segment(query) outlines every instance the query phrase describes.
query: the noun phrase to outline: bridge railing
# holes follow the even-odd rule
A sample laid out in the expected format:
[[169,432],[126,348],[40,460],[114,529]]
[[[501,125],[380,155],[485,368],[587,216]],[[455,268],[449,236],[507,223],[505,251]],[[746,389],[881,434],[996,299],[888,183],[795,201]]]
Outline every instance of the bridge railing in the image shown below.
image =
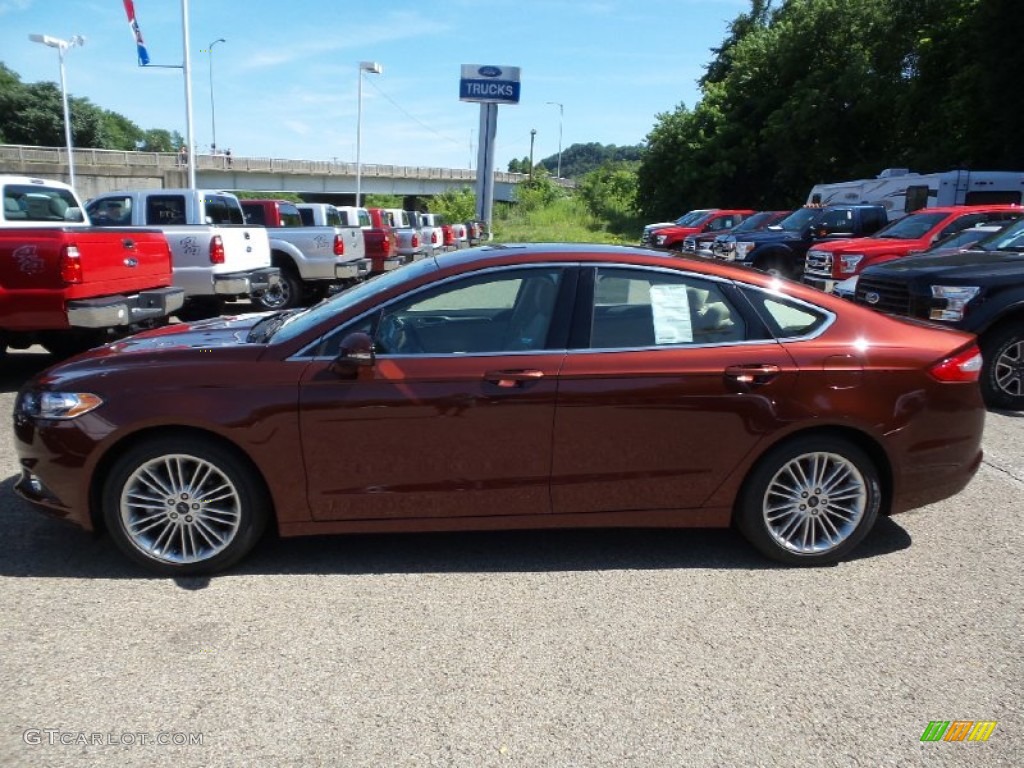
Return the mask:
[[[286,174],[356,176],[356,163],[331,161],[281,159],[275,158],[199,154],[193,158],[197,170]],[[182,167],[178,153],[111,150],[86,148],[74,148],[73,153],[76,166],[151,168],[158,170],[169,170]],[[469,185],[476,180],[476,171],[471,169],[371,164],[361,165],[361,174],[365,177],[379,177],[412,179],[464,181]],[[0,171],[4,170],[4,162],[67,164],[67,152],[65,148],[21,145],[0,145]],[[495,181],[510,183],[519,183],[530,178],[526,174],[495,172]],[[567,187],[575,186],[570,180],[556,178],[555,182]]]

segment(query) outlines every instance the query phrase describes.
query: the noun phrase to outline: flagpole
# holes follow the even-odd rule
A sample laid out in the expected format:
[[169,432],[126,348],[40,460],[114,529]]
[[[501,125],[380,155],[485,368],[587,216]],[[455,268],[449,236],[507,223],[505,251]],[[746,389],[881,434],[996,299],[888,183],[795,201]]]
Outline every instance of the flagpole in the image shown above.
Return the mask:
[[186,111],[186,124],[188,155],[188,181],[190,189],[196,189],[196,148],[193,138],[192,89],[191,84],[191,69],[188,0],[182,0],[183,45],[184,49],[183,70],[184,76]]

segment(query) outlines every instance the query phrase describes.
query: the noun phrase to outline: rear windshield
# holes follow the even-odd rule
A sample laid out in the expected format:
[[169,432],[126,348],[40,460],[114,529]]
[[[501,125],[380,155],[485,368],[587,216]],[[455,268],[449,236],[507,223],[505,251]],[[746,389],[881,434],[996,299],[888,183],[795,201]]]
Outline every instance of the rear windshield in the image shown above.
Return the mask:
[[8,185],[3,188],[4,220],[15,221],[61,222],[75,220],[73,211],[70,215],[69,210],[81,212],[75,199],[71,192],[63,189],[42,187],[31,185]]

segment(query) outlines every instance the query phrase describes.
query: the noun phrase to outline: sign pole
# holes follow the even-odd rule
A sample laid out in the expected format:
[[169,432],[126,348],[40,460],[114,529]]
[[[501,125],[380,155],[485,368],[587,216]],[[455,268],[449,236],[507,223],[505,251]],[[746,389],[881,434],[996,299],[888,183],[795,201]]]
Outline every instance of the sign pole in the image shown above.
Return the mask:
[[479,142],[477,164],[476,195],[476,217],[487,224],[488,240],[492,237],[492,226],[494,191],[494,163],[498,105],[494,103],[480,103]]

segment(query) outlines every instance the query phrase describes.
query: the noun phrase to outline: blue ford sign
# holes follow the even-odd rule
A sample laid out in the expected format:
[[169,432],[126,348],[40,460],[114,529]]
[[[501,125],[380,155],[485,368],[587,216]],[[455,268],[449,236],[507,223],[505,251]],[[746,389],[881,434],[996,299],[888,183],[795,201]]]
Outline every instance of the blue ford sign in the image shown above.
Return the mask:
[[472,102],[518,104],[520,97],[520,67],[484,65],[461,65],[460,100]]

